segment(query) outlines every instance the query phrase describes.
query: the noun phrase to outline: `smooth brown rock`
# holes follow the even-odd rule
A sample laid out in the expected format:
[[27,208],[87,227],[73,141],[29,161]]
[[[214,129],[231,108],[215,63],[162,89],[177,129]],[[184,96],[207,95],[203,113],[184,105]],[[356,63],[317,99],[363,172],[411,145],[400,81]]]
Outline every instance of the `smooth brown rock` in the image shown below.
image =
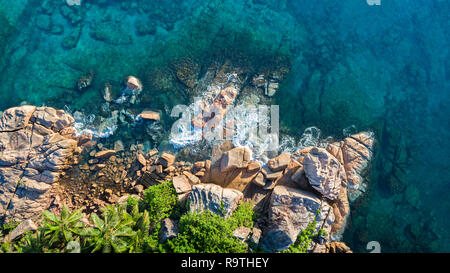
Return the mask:
[[236,169],[245,168],[247,167],[250,153],[246,148],[242,147],[238,147],[230,150],[228,152],[224,153],[221,159],[220,163],[221,168],[221,172],[227,172]]
[[346,219],[348,217],[350,208],[349,207],[349,203],[347,193],[347,188],[345,187],[341,187],[338,198],[333,202],[331,204],[335,218],[335,222],[332,224],[331,233],[334,234],[341,232],[343,230]]
[[258,171],[260,170],[261,166],[259,162],[255,161],[251,161],[248,165],[247,167],[247,171],[251,172]]
[[188,179],[185,175],[180,175],[175,177],[174,177],[172,181],[175,188],[177,194],[180,194],[190,192],[192,188],[191,184]]
[[25,106],[16,107],[10,108],[4,111],[1,117],[0,122],[0,131],[12,131],[21,129],[25,127],[29,122],[32,115],[36,111],[36,106],[25,105]]
[[136,117],[146,120],[153,120],[155,121],[160,119],[160,114],[158,112],[150,111],[143,111]]
[[157,149],[153,149],[149,151],[146,156],[149,158],[153,157],[154,155],[158,154],[158,150]]
[[201,169],[205,167],[205,161],[198,161],[194,163],[194,167],[197,169]]
[[272,172],[269,168],[265,167],[264,166],[261,170],[262,174],[263,174],[265,179],[268,180],[275,180],[282,176],[283,172],[281,171],[276,172]]
[[352,253],[351,249],[343,242],[331,242],[326,245],[326,252],[329,253]]
[[183,171],[183,174],[187,177],[189,181],[192,185],[199,184],[201,182],[199,178],[191,173],[187,171]]
[[267,164],[270,170],[274,172],[276,172],[285,169],[288,165],[290,161],[290,156],[292,155],[288,152],[286,153],[284,153],[276,157],[269,160]]
[[363,132],[344,139],[343,143],[341,147],[343,156],[344,166],[345,171],[347,176],[348,186],[354,196],[352,199],[355,199],[360,193],[357,192],[360,188],[362,181],[360,174],[365,169],[372,158],[372,149],[374,141],[372,135],[368,133]]
[[175,161],[175,156],[169,153],[164,152],[159,159],[160,164],[161,164],[166,168],[172,165]]
[[145,158],[141,153],[137,153],[137,159],[138,161],[142,166],[146,166],[147,162]]
[[226,151],[228,152],[221,153],[221,157],[217,158],[214,164],[210,166],[208,159],[205,163],[206,170],[205,175],[201,177],[202,183],[213,183],[225,188],[231,188],[243,191],[247,185],[251,182],[258,172],[258,170],[247,171],[248,161],[250,157],[250,152],[245,148],[236,148]]
[[105,159],[110,157],[111,156],[115,154],[115,151],[113,150],[106,150],[104,151],[100,151],[95,154],[95,158],[101,159]]
[[265,185],[264,177],[262,173],[258,173],[254,179],[252,181],[254,184],[260,187],[264,187]]

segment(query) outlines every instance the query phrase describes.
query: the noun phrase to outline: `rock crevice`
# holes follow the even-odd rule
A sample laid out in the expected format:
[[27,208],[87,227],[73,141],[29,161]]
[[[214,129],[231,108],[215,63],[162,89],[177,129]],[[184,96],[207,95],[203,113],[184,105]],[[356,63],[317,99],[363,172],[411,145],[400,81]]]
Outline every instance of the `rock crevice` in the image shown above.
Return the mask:
[[19,221],[39,216],[41,212],[47,208],[50,201],[50,190],[58,180],[62,171],[76,161],[76,157],[81,151],[71,125],[74,121],[72,117],[63,111],[48,107],[39,107],[27,105],[8,109],[0,117],[0,222]]

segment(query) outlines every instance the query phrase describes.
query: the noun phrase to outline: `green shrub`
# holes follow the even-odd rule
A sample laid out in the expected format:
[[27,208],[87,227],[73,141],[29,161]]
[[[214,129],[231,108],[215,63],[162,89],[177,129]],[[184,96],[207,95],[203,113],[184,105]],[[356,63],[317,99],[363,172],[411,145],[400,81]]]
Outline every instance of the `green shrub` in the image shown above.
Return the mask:
[[163,219],[170,216],[174,213],[174,209],[178,207],[178,199],[172,182],[168,181],[164,183],[160,184],[150,187],[145,190],[143,197],[144,208],[148,211],[150,220],[151,228],[153,228]]
[[[240,226],[253,227],[254,214],[250,203],[242,203],[230,217],[225,218],[207,211],[199,213],[187,213],[181,216],[179,223],[179,236],[163,244],[159,243],[159,234],[161,227],[161,220],[167,217],[176,218],[180,216],[181,209],[171,181],[148,188],[145,192],[141,202],[131,196],[124,205],[108,205],[102,209],[101,217],[94,213],[89,217],[94,227],[87,227],[81,220],[84,216],[79,209],[71,213],[65,206],[59,216],[47,211],[43,213],[44,218],[42,226],[35,232],[28,232],[16,245],[4,244],[0,247],[0,252],[8,252],[12,251],[30,253],[69,252],[68,243],[72,241],[79,243],[81,252],[162,252],[209,253],[238,253],[247,252],[247,246],[232,235],[233,231]],[[12,227],[2,227],[9,231]]]
[[293,244],[289,246],[289,248],[284,251],[281,252],[285,253],[307,253],[309,247],[313,241],[313,240],[319,236],[324,236],[327,234],[321,229],[316,232],[317,216],[319,214],[319,210],[316,213],[313,221],[309,223],[307,227],[299,233],[296,240]]
[[247,252],[247,246],[238,239],[233,237],[232,233],[237,227],[242,226],[253,227],[253,212],[251,204],[245,203],[240,205],[233,215],[228,218],[224,218],[207,210],[199,213],[188,213],[183,215],[180,219],[178,226],[179,230],[178,237],[167,241],[167,248],[176,253],[242,253]]
[[240,204],[229,219],[229,220],[232,225],[233,230],[240,226],[244,226],[249,228],[253,228],[253,220],[254,222],[256,216],[253,210],[254,205],[252,203],[248,202],[243,202],[245,203]]

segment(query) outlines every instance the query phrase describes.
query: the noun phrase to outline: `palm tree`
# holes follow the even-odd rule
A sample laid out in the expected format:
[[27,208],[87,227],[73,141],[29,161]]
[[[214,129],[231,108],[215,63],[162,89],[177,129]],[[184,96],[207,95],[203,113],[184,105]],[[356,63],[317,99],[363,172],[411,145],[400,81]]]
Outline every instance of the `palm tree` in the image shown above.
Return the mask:
[[114,206],[108,205],[103,210],[103,219],[100,219],[96,213],[91,214],[90,219],[94,226],[89,231],[91,245],[93,248],[92,252],[101,251],[105,253],[113,252],[119,253],[127,251],[132,246],[132,240],[136,235],[136,231],[133,230],[134,223],[133,217],[126,212],[126,208],[123,206]]
[[65,246],[69,242],[74,240],[74,235],[78,236],[82,234],[85,228],[85,224],[80,221],[85,215],[81,213],[81,209],[76,210],[71,213],[69,212],[68,208],[64,206],[59,216],[48,211],[44,211],[43,215],[44,217],[43,224],[41,229],[43,232],[42,239],[46,241],[49,247],[60,247]]
[[135,236],[133,236],[132,240],[132,244],[130,248],[130,252],[142,252],[144,239],[149,234],[150,224],[149,215],[147,210],[144,210],[144,212],[139,212],[139,206],[136,202],[131,209],[131,218],[132,216],[134,222],[134,226],[133,230],[135,231]]

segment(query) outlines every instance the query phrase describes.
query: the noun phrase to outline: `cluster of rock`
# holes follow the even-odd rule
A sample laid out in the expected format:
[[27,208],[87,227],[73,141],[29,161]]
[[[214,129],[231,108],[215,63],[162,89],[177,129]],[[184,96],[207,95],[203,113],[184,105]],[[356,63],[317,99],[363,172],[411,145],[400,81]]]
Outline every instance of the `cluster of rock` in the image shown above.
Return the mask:
[[259,74],[254,76],[252,80],[252,82],[255,87],[263,89],[265,95],[270,97],[274,96],[276,92],[279,88],[279,84],[281,76],[277,73],[273,73],[271,77],[267,77],[266,78],[264,74]]
[[[123,145],[118,140],[112,149],[108,149],[99,142],[96,146],[89,136],[75,137],[73,126],[74,119],[63,111],[47,107],[23,106],[5,110],[0,120],[0,219],[4,223],[11,220],[21,221],[37,217],[55,201],[53,189],[66,169],[79,160],[78,156],[82,151],[81,146],[96,147],[90,151],[85,163],[77,165],[79,172],[75,172],[76,179],[82,179],[83,173],[90,177],[91,184],[71,182],[72,191],[67,185],[61,188],[73,197],[64,199],[80,200],[74,207],[84,206],[91,211],[95,211],[106,203],[114,203],[127,193],[143,194],[144,188],[170,180],[173,184],[180,201],[189,200],[189,207],[192,212],[207,210],[227,217],[244,201],[252,201],[260,216],[253,230],[240,226],[235,232],[235,236],[244,242],[259,245],[268,251],[283,251],[296,241],[299,232],[316,220],[316,232],[321,229],[327,232],[312,244],[310,250],[316,252],[348,252],[347,247],[331,242],[331,236],[342,231],[349,212],[349,199],[353,200],[364,191],[364,183],[360,175],[372,159],[373,137],[370,133],[359,133],[346,138],[342,141],[328,144],[326,148],[308,147],[293,154],[283,153],[273,158],[263,165],[259,162],[251,159],[250,151],[243,147],[235,147],[227,140],[213,150],[211,159],[192,163],[177,161],[175,155],[154,149],[144,154],[141,149],[125,152]],[[176,235],[176,223],[166,218],[164,226],[167,233],[163,240]],[[157,118],[153,113],[143,113],[141,118]],[[87,199],[97,200],[95,204],[88,203]]]
[[190,172],[186,172],[173,178],[174,185],[180,200],[189,199],[190,211],[197,211],[205,209],[218,213],[221,205],[226,208],[225,215],[231,214],[233,209],[243,200],[254,202],[263,220],[259,224],[262,230],[261,246],[269,251],[283,251],[295,242],[300,231],[306,228],[308,224],[316,220],[316,231],[323,230],[327,233],[312,244],[311,250],[317,252],[325,252],[332,236],[342,231],[349,212],[349,203],[348,196],[357,196],[363,187],[363,180],[359,175],[368,164],[372,156],[373,136],[368,133],[359,133],[336,143],[330,143],[327,148],[309,147],[292,154],[284,153],[270,160],[264,165],[250,159],[250,152],[244,147],[233,148],[225,142],[220,154],[211,160],[195,162]]
[[78,160],[77,156],[81,151],[82,139],[75,137],[74,130],[71,126],[74,121],[72,117],[61,110],[56,110],[49,107],[38,107],[26,105],[5,110],[0,119],[0,222],[7,222],[11,220],[20,221],[40,216],[41,212],[49,207],[51,200],[51,190],[65,170]]
[[[232,105],[239,93],[242,86],[239,76],[236,72],[228,73],[227,74],[223,68],[221,70],[217,71],[214,79],[212,80],[212,84],[207,87],[207,92],[204,93],[199,105],[199,114],[191,120],[193,128],[204,129],[202,133],[206,134],[217,127],[221,124],[227,112],[227,107]],[[216,132],[219,133],[223,133],[223,136],[232,136],[234,127],[233,124],[225,124],[222,132]],[[210,125],[210,128],[205,127]],[[215,121],[212,121],[213,117]]]

